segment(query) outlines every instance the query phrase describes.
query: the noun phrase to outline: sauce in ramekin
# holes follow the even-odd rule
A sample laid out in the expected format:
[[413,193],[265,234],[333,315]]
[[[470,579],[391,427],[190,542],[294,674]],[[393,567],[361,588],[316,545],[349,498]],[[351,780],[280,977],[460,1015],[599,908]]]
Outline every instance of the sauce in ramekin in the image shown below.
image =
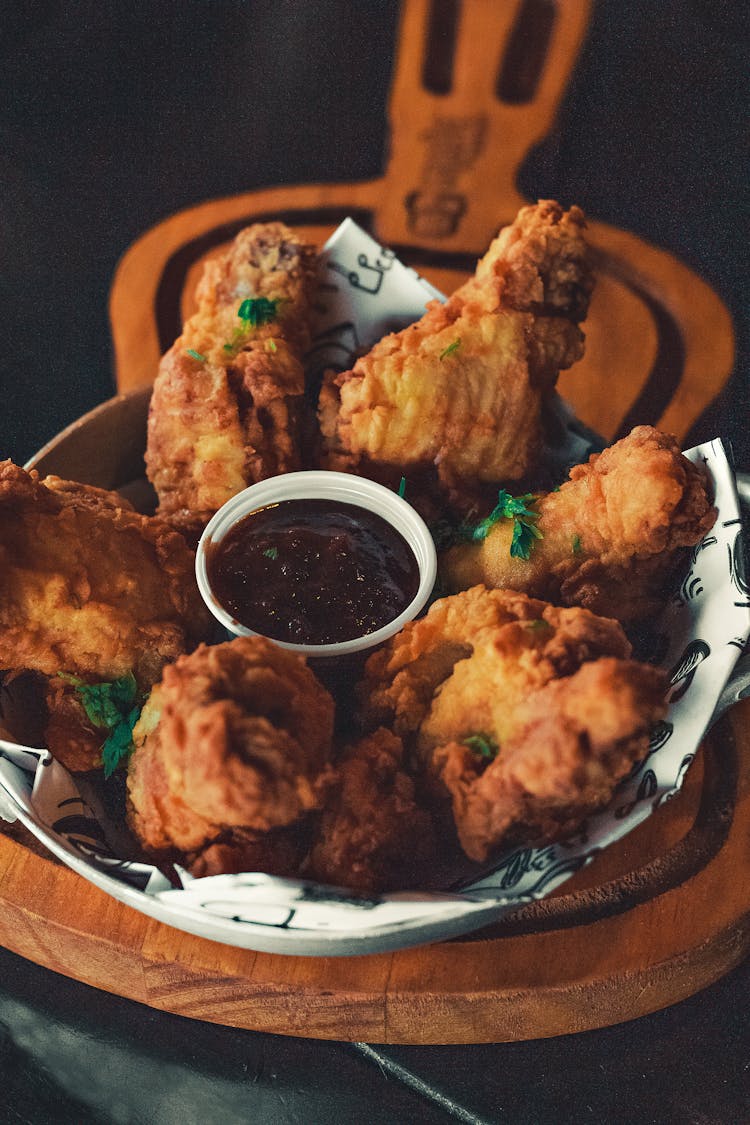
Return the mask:
[[416,596],[421,575],[415,554],[402,535],[377,513],[351,504],[325,499],[290,499],[262,507],[239,520],[220,541],[207,545],[207,576],[214,596],[240,624],[271,639],[297,644],[332,644],[370,634],[398,617]]

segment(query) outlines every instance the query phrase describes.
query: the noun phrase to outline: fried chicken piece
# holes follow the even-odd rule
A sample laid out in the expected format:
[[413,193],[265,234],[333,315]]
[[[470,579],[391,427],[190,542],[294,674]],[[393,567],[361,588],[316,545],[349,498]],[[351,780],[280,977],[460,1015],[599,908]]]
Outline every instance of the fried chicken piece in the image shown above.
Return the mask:
[[329,373],[321,393],[319,413],[328,467],[365,471],[387,464],[400,471],[426,464],[436,466],[441,483],[447,490],[488,482],[517,480],[530,472],[543,441],[541,407],[552,394],[559,371],[575,362],[583,354],[583,335],[577,324],[585,318],[593,284],[583,232],[586,221],[577,206],[565,213],[556,202],[546,201],[521,209],[514,223],[502,230],[478,265],[476,272],[444,305],[434,301],[420,321],[400,332],[385,337],[343,374]]
[[[159,497],[158,513],[195,539],[215,511],[232,496],[259,479],[301,468],[305,379],[302,359],[310,344],[310,319],[316,272],[316,251],[282,223],[255,224],[241,231],[226,254],[208,262],[196,291],[197,309],[170,350],[162,357],[150,407],[146,461],[148,475]],[[250,315],[238,316],[242,308]]]
[[[450,793],[460,843],[470,859],[483,860],[507,841],[537,839],[538,831],[559,824],[564,832],[609,798],[617,783],[647,750],[649,726],[665,714],[663,672],[630,660],[631,647],[619,623],[578,608],[559,608],[518,593],[479,586],[436,602],[423,619],[411,623],[368,660],[359,692],[365,724],[390,724],[403,739],[435,797]],[[507,762],[508,778],[525,777],[524,770],[545,772],[543,780],[521,792],[504,775]],[[493,808],[490,795],[496,790],[503,795],[504,808],[513,808],[513,817]],[[518,797],[514,806],[504,787]],[[549,706],[549,722],[542,721]]]
[[652,666],[605,657],[584,665],[571,676],[552,681],[530,695],[514,712],[512,726],[495,759],[486,764],[464,743],[450,742],[438,750],[442,779],[452,798],[454,815],[464,853],[478,862],[486,859],[502,845],[552,842],[572,834],[587,816],[610,803],[616,785],[646,753],[651,728],[663,715],[665,682]]
[[664,604],[665,594],[689,548],[698,543],[714,524],[717,515],[709,496],[705,474],[682,454],[675,438],[648,426],[640,426],[612,446],[571,471],[569,480],[558,491],[540,495],[532,506],[540,514],[536,525],[543,538],[535,540],[528,559],[510,556],[513,520],[504,518],[494,525],[482,543],[458,545],[447,551],[441,562],[441,571],[447,590],[457,590],[480,583],[501,588],[510,588],[567,605],[578,605],[625,622],[646,618]]
[[384,728],[380,728],[357,743],[346,748],[336,768],[335,779],[329,787],[310,855],[305,867],[305,874],[319,881],[368,893],[419,886],[436,853],[436,840],[431,816],[416,802],[414,782],[402,766],[403,747],[400,739]]
[[486,729],[502,736],[508,712],[531,691],[557,677],[570,675],[584,662],[606,655],[626,659],[632,648],[619,623],[582,610],[556,607],[511,590],[489,590],[481,585],[435,602],[424,617],[408,624],[368,659],[358,693],[366,726],[389,725],[402,737],[420,734],[416,747],[424,764],[448,731],[453,739],[463,730],[464,709],[471,710],[472,725],[466,734]]
[[256,863],[259,849],[272,842],[258,837],[293,824],[319,806],[331,752],[334,702],[302,659],[260,637],[241,637],[213,647],[203,646],[164,669],[162,682],[155,687],[133,732],[135,748],[128,766],[129,823],[146,850],[153,855],[177,858],[192,871],[217,873],[224,862],[234,871],[240,862]]
[[181,537],[162,520],[140,515],[119,494],[49,476],[42,481],[36,471],[28,472],[8,461],[0,463],[0,670],[34,670],[50,676],[65,672],[93,681],[113,680],[133,672],[140,687],[150,686],[159,676],[164,665],[211,634],[214,624],[199,594],[194,574],[194,556]]

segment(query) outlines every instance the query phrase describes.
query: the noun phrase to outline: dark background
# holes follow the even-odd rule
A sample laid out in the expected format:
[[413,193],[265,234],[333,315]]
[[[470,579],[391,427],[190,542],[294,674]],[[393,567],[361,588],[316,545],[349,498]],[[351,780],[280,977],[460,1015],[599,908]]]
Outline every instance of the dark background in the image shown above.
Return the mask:
[[[385,110],[399,9],[394,0],[268,0],[117,3],[115,1],[5,4],[1,44],[0,155],[3,173],[0,280],[4,329],[0,354],[0,454],[23,462],[65,424],[113,393],[106,297],[119,257],[140,234],[178,209],[212,198],[270,185],[366,179],[381,173],[387,141]],[[528,198],[551,197],[581,205],[590,216],[625,228],[677,254],[715,287],[734,315],[738,339],[737,375],[728,397],[701,422],[695,437],[729,437],[743,467],[750,467],[747,427],[748,311],[742,288],[747,276],[747,103],[743,99],[748,39],[743,5],[692,0],[597,0],[585,46],[553,132],[527,159],[519,183]]]
[[[106,300],[118,258],[142,232],[179,208],[267,185],[369,179],[382,171],[387,139],[385,111],[398,13],[395,0],[82,2],[4,4],[0,26],[0,169],[0,297],[2,301],[0,453],[21,463],[63,426],[114,392]],[[748,1120],[749,972],[747,966],[677,1008],[621,1027],[541,1043],[472,1048],[398,1048],[373,1056],[351,1045],[307,1043],[216,1028],[161,1015],[60,979],[0,950],[0,1118],[12,1122],[333,1121],[685,1122],[720,1123]],[[750,470],[748,365],[750,316],[747,303],[747,19],[740,4],[681,0],[597,0],[589,35],[553,132],[528,158],[519,178],[524,195],[579,203],[590,216],[624,228],[678,255],[718,291],[736,320],[737,366],[731,384],[690,435],[697,440],[720,435],[731,441],[739,466]]]

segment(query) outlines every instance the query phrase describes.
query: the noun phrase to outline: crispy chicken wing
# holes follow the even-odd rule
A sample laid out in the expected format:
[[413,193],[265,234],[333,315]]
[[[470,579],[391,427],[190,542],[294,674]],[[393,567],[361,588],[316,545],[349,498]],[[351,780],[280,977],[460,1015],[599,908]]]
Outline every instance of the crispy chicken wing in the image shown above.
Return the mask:
[[[566,831],[608,800],[616,784],[646,751],[650,726],[665,713],[663,673],[630,660],[631,646],[618,623],[577,608],[558,608],[521,594],[479,586],[436,602],[422,620],[410,624],[368,660],[359,693],[366,725],[390,724],[403,739],[435,797],[448,791],[461,844],[469,858],[481,861],[506,842]],[[503,809],[493,806],[492,793],[501,793]]]
[[154,689],[133,732],[135,747],[128,768],[129,821],[148,853],[179,858],[189,868],[203,873],[239,869],[257,863],[274,839],[281,842],[285,851],[279,866],[288,867],[289,836],[266,836],[293,824],[319,805],[331,751],[334,703],[302,659],[260,637],[243,637],[212,647],[203,646],[164,669],[163,680]]
[[321,393],[319,414],[329,467],[367,472],[385,464],[401,472],[412,466],[436,465],[441,484],[448,489],[519,479],[531,470],[542,441],[542,406],[552,393],[559,372],[582,356],[584,338],[577,324],[585,318],[593,284],[584,237],[585,218],[577,206],[565,213],[558,204],[548,200],[521,210],[514,223],[500,232],[473,275],[445,304],[434,302],[419,322],[383,339],[348,372],[328,375]]
[[305,381],[302,359],[310,343],[310,311],[315,281],[316,251],[282,223],[255,224],[241,232],[225,254],[207,263],[196,292],[197,310],[184,326],[183,333],[162,359],[153,392],[148,425],[147,471],[159,497],[159,513],[192,537],[199,532],[214,512],[227,500],[248,485],[272,475],[301,468]]
[[639,426],[623,439],[570,472],[570,479],[557,491],[537,496],[532,508],[540,514],[536,525],[543,538],[535,539],[528,560],[510,555],[513,519],[499,519],[482,542],[461,544],[447,550],[440,567],[447,589],[458,590],[478,583],[503,588],[511,588],[568,605],[579,605],[626,622],[649,616],[663,603],[668,585],[686,554],[711,528],[717,515],[708,494],[705,474],[683,456],[675,439],[648,426]]
[[163,665],[211,634],[213,622],[199,595],[194,574],[194,557],[182,538],[162,520],[137,514],[129,503],[115,493],[29,472],[7,461],[0,465],[0,670],[32,670],[51,676],[63,672],[94,680],[113,680],[132,672],[142,688],[158,680]]

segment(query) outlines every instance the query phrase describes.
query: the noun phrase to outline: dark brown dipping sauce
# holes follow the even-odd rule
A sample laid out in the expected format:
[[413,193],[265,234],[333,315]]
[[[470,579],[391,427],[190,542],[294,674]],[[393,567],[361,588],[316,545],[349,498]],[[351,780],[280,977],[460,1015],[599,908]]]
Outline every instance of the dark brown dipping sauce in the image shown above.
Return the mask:
[[207,546],[207,575],[215,597],[239,623],[271,639],[302,644],[330,644],[368,635],[395,619],[413,601],[419,586],[419,567],[413,552],[402,536],[381,516],[355,505],[320,499],[288,500],[260,509],[241,519],[220,542]]

